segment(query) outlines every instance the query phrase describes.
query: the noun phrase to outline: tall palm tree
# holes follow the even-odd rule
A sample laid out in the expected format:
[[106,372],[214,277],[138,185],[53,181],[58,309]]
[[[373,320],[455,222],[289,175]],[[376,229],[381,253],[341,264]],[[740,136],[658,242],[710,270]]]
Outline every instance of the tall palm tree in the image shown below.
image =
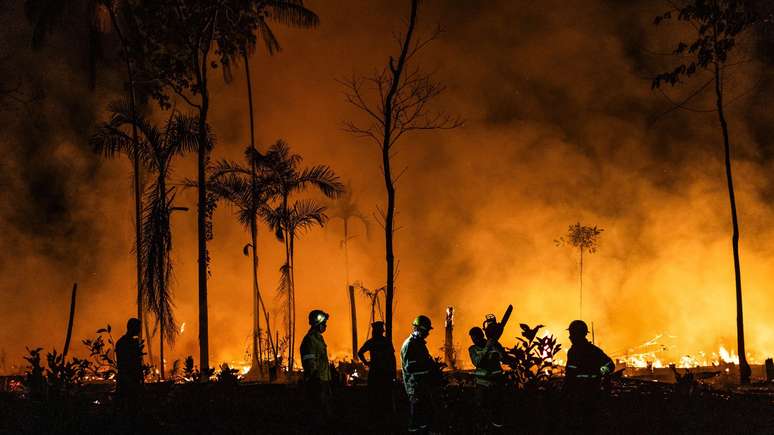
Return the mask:
[[[319,18],[311,11],[305,8],[302,1],[284,1],[271,2],[271,4],[262,3],[257,6],[264,13],[259,13],[257,22],[260,36],[269,54],[272,55],[282,49],[270,26],[266,18],[271,17],[280,22],[291,27],[306,28],[316,27],[319,23]],[[262,302],[258,277],[257,230],[257,210],[263,205],[255,201],[240,210],[247,209],[248,222],[251,238],[251,249],[253,292],[253,320],[252,343],[253,362],[251,370],[255,367],[257,362],[260,366],[260,359],[255,357],[261,355],[260,326],[260,314]],[[247,46],[241,49],[244,63],[248,101],[248,114],[250,137],[249,152],[258,153],[255,143],[253,99],[252,92],[252,78],[250,73],[249,56],[255,51],[253,42],[249,41]],[[258,186],[255,159],[251,159],[250,190],[257,193]],[[270,345],[274,349],[275,361],[277,353],[276,349],[271,344],[271,334],[267,319],[267,328]],[[229,68],[222,68],[228,78]],[[258,199],[254,194],[248,197]],[[266,316],[266,310],[264,305],[263,310]]]
[[[170,287],[173,265],[171,259],[172,240],[170,216],[173,211],[188,209],[174,206],[175,190],[166,186],[172,170],[173,157],[198,149],[198,118],[185,116],[173,110],[164,126],[159,128],[143,117],[133,116],[128,104],[120,102],[111,104],[109,109],[112,115],[109,121],[99,125],[91,140],[94,148],[109,157],[119,153],[132,153],[139,148],[139,155],[146,170],[155,175],[155,179],[145,192],[145,206],[143,212],[143,238],[139,247],[140,254],[144,261],[142,278],[146,307],[154,316],[160,332],[160,375],[164,380],[164,343],[172,344],[178,331],[173,312],[172,292]],[[133,138],[125,131],[131,124],[142,135],[135,148]]]
[[224,199],[237,208],[238,221],[250,232],[251,242],[244,247],[244,255],[251,255],[252,259],[253,308],[252,361],[251,371],[256,370],[262,370],[261,361],[262,354],[260,316],[261,309],[266,320],[267,341],[276,361],[277,357],[277,350],[272,338],[267,309],[263,301],[258,283],[257,226],[258,215],[266,205],[269,198],[265,177],[259,170],[257,163],[261,158],[253,146],[246,148],[247,166],[243,166],[238,163],[225,161],[218,162],[211,167],[211,173],[208,183],[208,189],[220,199]]
[[310,229],[315,225],[323,226],[327,220],[324,206],[311,199],[291,201],[291,196],[313,187],[329,198],[337,198],[345,192],[345,187],[331,168],[325,165],[318,165],[307,168],[299,168],[303,159],[300,155],[291,153],[289,146],[283,140],[278,140],[263,157],[261,162],[265,170],[268,189],[273,198],[273,204],[266,206],[263,210],[264,217],[278,239],[284,243],[285,251],[285,262],[281,268],[281,279],[278,291],[285,299],[287,307],[288,371],[292,373],[294,361],[295,331],[295,292],[294,269],[295,239],[302,232]]

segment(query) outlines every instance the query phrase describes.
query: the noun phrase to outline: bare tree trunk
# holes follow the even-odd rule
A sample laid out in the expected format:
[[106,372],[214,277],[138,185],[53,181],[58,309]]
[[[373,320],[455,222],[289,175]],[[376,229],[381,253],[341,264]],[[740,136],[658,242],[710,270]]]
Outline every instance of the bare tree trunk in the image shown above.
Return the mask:
[[[165,381],[165,367],[164,352],[165,328],[164,315],[166,311],[166,305],[169,301],[162,297],[159,301],[158,314],[160,343],[159,363],[160,379]],[[159,285],[158,294],[165,294],[167,290],[166,272],[167,258],[168,253],[165,248],[163,238],[156,241],[162,245],[159,246],[161,255],[158,256],[157,260],[158,264],[157,269],[159,273]],[[166,193],[166,168],[162,166],[159,169],[158,184],[159,192],[158,192],[161,203],[161,209],[166,215],[164,216],[166,225],[169,225],[169,206]],[[162,230],[167,230],[167,228],[162,228]]]
[[[256,186],[256,169],[254,159],[251,159],[251,198],[253,202],[251,209],[250,225],[252,249],[253,313],[252,352],[253,358],[252,365],[259,368],[262,373],[262,365],[261,358],[262,352],[260,338],[260,318],[259,314],[260,308],[260,291],[258,277],[257,233],[256,212],[255,196]],[[250,134],[250,147],[255,151],[253,106],[251,78],[249,66],[249,60],[246,50],[243,54],[247,87]]]
[[146,347],[148,355],[149,362],[152,366],[154,364],[154,360],[152,348],[152,335],[150,332],[148,325],[148,316],[144,316],[143,322],[141,321],[144,325],[146,340],[148,344]]
[[394,293],[394,249],[393,245],[394,225],[395,199],[395,189],[390,170],[390,148],[387,146],[383,148],[383,162],[385,184],[388,198],[388,202],[385,219],[385,233],[386,267],[387,278],[386,289],[386,307],[387,311],[386,322],[386,336],[392,343],[392,308]]
[[294,268],[294,238],[295,228],[292,228],[289,235],[290,241],[289,245],[290,277],[290,292],[292,296],[291,310],[292,326],[290,345],[290,354],[289,365],[292,373],[292,368],[294,364],[295,343],[296,327],[296,308],[295,291]]
[[354,286],[349,285],[348,289],[351,311],[352,336],[353,356],[353,360],[357,361],[358,340],[357,323],[356,309],[355,298],[355,290]]
[[732,173],[730,143],[728,127],[724,112],[722,86],[722,73],[719,64],[715,62],[715,82],[716,102],[719,120],[722,130],[724,145],[725,168],[731,213],[732,227],[732,243],[734,266],[735,279],[737,334],[738,353],[740,366],[740,384],[750,384],[751,369],[746,359],[744,332],[741,275],[739,253],[739,230]]
[[160,358],[159,363],[160,377],[161,381],[165,379],[165,372],[164,349],[164,317],[162,314],[159,318],[160,334]]
[[293,291],[291,251],[290,245],[291,231],[288,227],[288,214],[287,197],[283,197],[283,210],[285,222],[284,224],[284,240],[286,259],[285,263],[288,283],[287,293],[287,341],[288,347],[287,351],[288,359],[288,379],[292,377],[293,363],[293,337],[294,333],[293,302]]
[[579,271],[579,319],[583,320],[582,307],[583,297],[582,299],[583,279],[582,275],[583,273],[583,250],[582,246],[580,250]]
[[393,110],[394,99],[398,90],[400,81],[402,77],[412,37],[416,23],[418,0],[411,0],[411,8],[408,26],[397,65],[390,59],[389,66],[392,76],[391,86],[385,98],[384,109],[384,117],[383,142],[381,148],[384,180],[387,193],[387,208],[385,218],[385,239],[387,283],[386,288],[386,336],[392,342],[394,285],[395,273],[393,240],[394,230],[395,198],[395,188],[390,166],[394,109]]
[[68,325],[67,329],[65,342],[63,350],[62,355],[63,362],[66,361],[66,357],[68,352],[71,339],[75,310],[76,303],[77,283],[74,283],[72,288],[70,309],[69,314]]
[[354,361],[358,360],[357,352],[358,348],[357,318],[356,313],[356,307],[354,291],[355,291],[354,286],[350,285],[348,254],[348,242],[349,238],[348,229],[348,218],[344,217],[343,221],[344,229],[344,238],[343,243],[345,262],[345,272],[346,288],[347,288],[350,302],[352,333],[352,357]]
[[453,306],[448,306],[446,311],[445,326],[445,333],[444,352],[445,362],[449,368],[456,369],[456,358],[454,352],[453,336],[454,310]]
[[[209,99],[206,78],[207,66],[206,52],[200,66],[198,56],[194,57],[194,66],[196,67],[201,98],[201,105],[199,109],[198,135],[199,141],[197,164],[198,199],[197,208],[198,263],[199,329],[200,365],[201,373],[207,373],[210,367],[209,362],[208,329],[208,309],[207,290],[208,268],[207,235],[207,205],[206,182],[206,171],[208,147],[207,118],[209,106]],[[202,381],[208,380],[203,375]]]

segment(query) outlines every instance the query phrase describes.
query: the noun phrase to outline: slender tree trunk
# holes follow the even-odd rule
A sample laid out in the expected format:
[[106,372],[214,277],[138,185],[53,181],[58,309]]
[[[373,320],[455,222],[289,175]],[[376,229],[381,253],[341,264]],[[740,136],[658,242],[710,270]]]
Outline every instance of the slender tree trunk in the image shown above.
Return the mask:
[[732,243],[735,279],[737,334],[738,353],[740,368],[740,384],[746,384],[750,383],[751,370],[746,359],[744,332],[741,275],[739,253],[739,230],[732,173],[730,144],[728,127],[724,112],[722,85],[722,73],[719,64],[715,62],[715,80],[716,102],[719,120],[722,130],[724,145],[725,168],[731,213],[732,227]]
[[383,159],[384,176],[388,202],[385,218],[385,233],[386,267],[387,278],[386,289],[386,305],[387,309],[386,324],[386,336],[392,343],[392,308],[394,293],[394,249],[393,245],[394,225],[395,199],[395,190],[390,168],[390,146],[383,146],[382,161]]
[[[143,302],[142,279],[142,262],[141,253],[139,248],[142,237],[142,226],[141,222],[142,200],[140,180],[139,143],[136,123],[134,121],[136,118],[136,93],[133,68],[129,45],[122,30],[112,5],[107,8],[111,19],[112,24],[119,38],[124,56],[127,71],[129,103],[130,115],[133,121],[131,124],[133,149],[132,157],[133,169],[133,184],[135,208],[135,230],[137,297],[137,319],[142,323],[144,315]],[[142,327],[138,338],[142,339]],[[130,5],[125,5],[127,9]]]
[[355,295],[355,291],[354,286],[349,285],[348,289],[351,311],[352,336],[353,356],[353,362],[358,360],[357,354],[358,344],[357,317],[356,312]]
[[386,289],[386,336],[392,342],[394,285],[395,273],[393,240],[394,232],[395,197],[395,188],[390,166],[394,110],[393,106],[405,65],[416,22],[418,4],[418,0],[411,0],[411,7],[409,21],[407,30],[398,61],[397,67],[391,58],[388,66],[392,74],[391,86],[385,98],[384,107],[384,117],[383,142],[381,147],[383,172],[387,196],[387,208],[385,218],[385,241],[387,282]]
[[[207,292],[208,264],[209,260],[207,248],[207,205],[206,182],[206,168],[208,157],[208,149],[207,118],[209,106],[209,99],[206,81],[207,62],[205,53],[201,67],[197,59],[194,62],[198,72],[198,79],[201,96],[201,102],[198,127],[199,144],[197,156],[197,170],[198,192],[197,216],[198,254],[198,285],[199,307],[199,329],[200,361],[201,373],[205,373],[209,370],[208,313],[208,296]],[[206,375],[201,380],[206,381]]]
[[[251,158],[251,202],[251,212],[250,225],[252,249],[253,313],[253,319],[252,348],[253,360],[252,364],[262,370],[261,358],[262,352],[260,338],[261,333],[260,328],[260,292],[258,276],[257,233],[257,226],[256,217],[257,207],[255,195],[257,185],[255,161]],[[247,87],[250,134],[250,147],[255,151],[253,106],[251,78],[249,66],[249,60],[246,50],[243,54]]]
[[65,342],[62,353],[62,358],[64,363],[66,361],[66,357],[68,352],[72,334],[76,302],[77,284],[78,283],[74,283],[72,288],[71,297],[71,301],[69,313],[68,323]]
[[[293,359],[293,345],[292,341],[293,333],[293,303],[292,272],[292,268],[290,248],[290,232],[286,221],[284,232],[284,240],[286,260],[286,269],[288,284],[287,293],[287,343],[288,347],[287,351],[288,359],[288,378],[292,377]],[[283,212],[286,216],[282,218],[287,220],[287,200],[286,197],[283,201]]]
[[150,332],[148,324],[148,316],[144,316],[144,320],[142,322],[144,325],[146,340],[148,344],[146,347],[148,355],[149,363],[153,366],[154,362],[152,347],[152,335]]
[[583,299],[582,294],[583,296],[582,288],[583,290],[583,280],[582,276],[583,272],[583,248],[580,249],[579,272],[579,319],[582,320],[583,316],[582,306]]
[[456,369],[456,358],[454,353],[453,334],[454,307],[450,306],[446,309],[445,330],[444,355],[447,366],[452,369]]
[[291,349],[290,347],[290,367],[293,367],[294,363],[295,344],[296,326],[296,306],[295,291],[294,268],[294,242],[295,228],[291,228],[289,238],[290,238],[289,249],[290,273],[290,292],[292,296],[291,310],[292,320]]
[[[158,301],[159,305],[158,309],[159,331],[159,361],[160,379],[165,381],[165,366],[164,351],[165,331],[165,320],[164,315],[169,301],[165,297]],[[166,168],[160,164],[158,179],[158,192],[162,214],[165,212],[163,224],[166,228],[163,227],[158,230],[160,234],[170,231],[169,226],[169,205],[167,201],[166,188]],[[166,250],[166,242],[161,238],[156,242],[160,244],[159,249],[160,254],[157,259],[158,283],[158,294],[166,294],[167,286],[166,273],[168,261],[167,257],[169,254]]]
[[259,293],[259,306],[263,311],[264,317],[266,324],[266,334],[267,338],[268,346],[271,350],[273,352],[275,363],[277,362],[278,343],[274,341],[271,331],[271,325],[269,321],[269,315],[266,309],[266,306],[263,300],[261,295]]
[[354,292],[354,287],[350,285],[348,254],[348,242],[349,238],[348,231],[348,220],[345,216],[343,220],[344,230],[344,237],[343,244],[345,260],[345,274],[346,286],[349,296],[351,312],[352,336],[352,353],[354,362],[358,360],[357,352],[358,348],[358,340],[357,325],[356,306]]
[[165,372],[164,349],[164,317],[162,314],[159,319],[160,331],[160,362],[159,360],[160,376],[161,380],[165,380]]

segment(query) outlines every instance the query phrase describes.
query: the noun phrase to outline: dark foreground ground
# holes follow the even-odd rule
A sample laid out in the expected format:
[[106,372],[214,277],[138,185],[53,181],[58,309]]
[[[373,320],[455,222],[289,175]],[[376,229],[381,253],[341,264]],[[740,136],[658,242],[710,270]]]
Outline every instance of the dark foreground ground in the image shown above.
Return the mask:
[[[602,404],[597,433],[634,434],[698,434],[705,433],[774,434],[774,394],[766,387],[721,391],[698,388],[689,395],[675,392],[674,385],[625,379],[609,390]],[[156,385],[149,385],[144,401],[140,434],[259,434],[311,433],[301,390],[299,386],[247,384],[229,387],[217,384]],[[123,433],[121,418],[116,416],[110,394],[95,386],[91,391],[82,391],[65,400],[33,401],[8,392],[0,396],[0,434],[66,434],[73,433],[96,434]],[[550,433],[567,433],[561,396],[545,392],[526,395],[511,394],[507,399],[507,427],[501,433],[537,434]],[[369,426],[365,387],[346,387],[335,390],[335,433],[387,433]],[[479,420],[470,387],[448,386],[443,401],[444,433],[488,433]],[[405,395],[398,395],[394,433],[405,433],[408,407]]]

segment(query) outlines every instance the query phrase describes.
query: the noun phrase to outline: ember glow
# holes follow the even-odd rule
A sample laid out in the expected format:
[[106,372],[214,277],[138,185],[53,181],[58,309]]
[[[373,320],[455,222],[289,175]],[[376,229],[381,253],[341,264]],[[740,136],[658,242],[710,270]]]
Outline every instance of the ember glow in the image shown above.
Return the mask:
[[[651,2],[582,2],[585,7],[565,8],[566,1],[514,2],[500,0],[485,8],[470,2],[428,2],[427,23],[442,21],[447,31],[424,62],[449,86],[440,103],[466,119],[465,128],[426,136],[420,134],[401,144],[395,164],[407,168],[398,185],[396,343],[409,333],[411,319],[421,312],[442,326],[445,306],[455,306],[456,347],[468,347],[465,330],[512,303],[515,309],[502,341],[513,346],[521,322],[546,325],[568,349],[567,326],[577,315],[578,253],[553,245],[575,221],[605,228],[598,251],[584,260],[583,319],[594,324],[595,341],[631,367],[688,367],[738,363],[728,205],[718,135],[712,115],[675,112],[654,121],[669,105],[642,78],[661,68],[663,60],[644,53],[668,51],[668,32],[652,32],[651,20],[662,9]],[[56,103],[34,108],[46,127],[0,112],[6,131],[0,140],[4,158],[0,183],[8,193],[0,205],[2,260],[0,264],[0,288],[7,302],[1,305],[0,346],[18,368],[25,346],[62,347],[71,282],[80,285],[73,351],[83,352],[78,343],[108,321],[121,334],[127,318],[134,315],[133,213],[127,160],[102,160],[87,148],[83,132],[106,115],[99,109],[122,91],[117,86],[91,94],[78,77],[78,68],[51,54],[68,49],[63,41],[38,53],[20,53],[18,61]],[[314,35],[280,28],[284,51],[273,57],[258,54],[251,59],[256,107],[256,136],[261,148],[282,137],[311,164],[326,163],[351,184],[360,206],[370,216],[384,203],[376,150],[341,131],[341,121],[359,116],[345,104],[336,79],[380,63],[392,47],[389,36],[376,43],[373,34],[389,35],[401,12],[390,2],[311,2],[307,4],[324,19]],[[728,112],[737,135],[735,169],[740,222],[747,350],[756,365],[774,354],[772,283],[774,279],[774,162],[771,158],[771,111],[760,105],[772,91],[764,86],[760,95],[740,96]],[[227,362],[246,375],[252,320],[250,264],[241,250],[249,238],[227,205],[215,211],[209,301],[211,366]],[[351,358],[351,341],[340,220],[297,241],[296,264],[298,339],[306,332],[305,314],[315,307],[331,313],[326,338],[331,358]],[[175,307],[180,333],[166,356],[167,363],[197,354],[196,213],[174,215]],[[240,159],[248,136],[243,77],[236,73],[231,84],[214,78],[212,123],[219,140],[212,159]],[[358,229],[348,244],[349,276],[371,289],[384,285],[383,235]],[[259,228],[260,280],[275,331],[284,324],[282,306],[275,294],[284,250],[266,227]],[[369,299],[357,296],[360,341],[368,330]],[[177,180],[195,175],[195,158],[182,158],[174,173]],[[429,348],[441,356],[444,333],[437,327],[429,338]],[[179,191],[176,202],[195,210],[195,191]],[[21,10],[12,10],[2,25],[24,27]],[[29,45],[20,35],[8,40],[16,48]]]

